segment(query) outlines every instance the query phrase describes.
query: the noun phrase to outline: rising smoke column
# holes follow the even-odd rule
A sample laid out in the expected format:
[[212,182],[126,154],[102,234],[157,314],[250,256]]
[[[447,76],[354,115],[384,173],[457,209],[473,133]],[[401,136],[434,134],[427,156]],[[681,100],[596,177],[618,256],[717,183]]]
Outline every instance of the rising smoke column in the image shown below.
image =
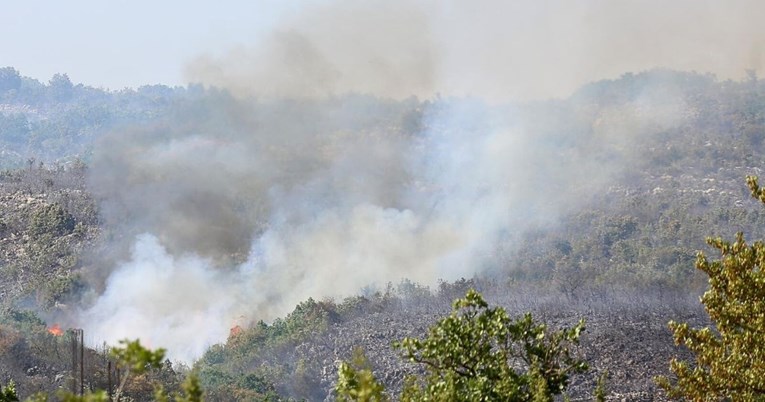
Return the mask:
[[[661,92],[637,97],[632,103],[592,112],[551,103],[495,107],[470,99],[398,102],[358,96],[322,100],[218,102],[202,99],[207,114],[200,114],[198,104],[181,105],[166,121],[136,134],[118,133],[129,146],[102,147],[92,170],[91,185],[101,199],[115,238],[113,247],[130,251],[102,264],[110,273],[82,318],[84,327],[97,342],[139,337],[156,346],[168,347],[172,359],[193,360],[212,344],[224,341],[232,324],[243,325],[284,315],[305,298],[346,297],[369,285],[379,286],[406,278],[432,286],[439,279],[453,279],[500,268],[526,227],[554,223],[559,214],[585,204],[591,195],[609,184],[630,159],[631,141],[676,123],[682,102]],[[628,118],[652,104],[661,120]],[[559,121],[550,123],[549,112],[559,112]]]
[[[361,5],[331,1],[314,14],[298,15],[265,43],[217,58],[204,57],[189,66],[193,77],[227,88],[190,93],[165,116],[149,125],[115,133],[96,147],[90,182],[112,236],[111,253],[99,263],[98,292],[81,314],[81,323],[96,343],[138,336],[154,347],[168,347],[171,358],[191,361],[212,344],[225,341],[231,326],[284,315],[305,298],[340,297],[356,293],[362,287],[407,278],[427,284],[500,268],[525,229],[538,224],[553,224],[561,213],[578,208],[640,158],[633,146],[656,132],[681,123],[686,114],[682,88],[650,83],[618,104],[594,105],[585,100],[497,103],[505,94],[526,93],[518,78],[534,83],[548,79],[528,73],[517,57],[531,44],[514,38],[504,47],[481,39],[502,30],[494,22],[466,37],[477,39],[450,49],[444,23],[464,9],[458,4],[432,13],[419,2]],[[396,100],[349,91],[404,98],[413,92],[426,95],[442,89],[460,94],[483,93],[490,99],[455,97]],[[453,27],[474,30],[481,14],[474,11]],[[496,58],[474,53],[488,48],[474,43],[492,43],[500,53]],[[546,9],[529,5],[527,9],[542,13]],[[499,17],[483,15],[490,22]]]
[[[421,106],[416,101],[400,103],[359,96],[319,101],[236,101],[212,92],[209,98],[178,107],[166,120],[134,133],[117,133],[100,148],[92,172],[91,187],[104,202],[105,219],[116,233],[113,248],[130,251],[102,264],[117,267],[103,283],[104,290],[83,316],[94,339],[110,341],[141,334],[159,346],[168,346],[173,357],[187,360],[201,354],[200,346],[222,341],[233,321],[269,319],[287,312],[305,297],[340,296],[354,293],[363,286],[406,277],[425,282],[444,276],[439,273],[439,257],[453,249],[460,236],[454,226],[425,219],[422,213],[409,207],[413,180],[410,164],[414,134],[401,128]],[[189,296],[201,299],[190,304]]]

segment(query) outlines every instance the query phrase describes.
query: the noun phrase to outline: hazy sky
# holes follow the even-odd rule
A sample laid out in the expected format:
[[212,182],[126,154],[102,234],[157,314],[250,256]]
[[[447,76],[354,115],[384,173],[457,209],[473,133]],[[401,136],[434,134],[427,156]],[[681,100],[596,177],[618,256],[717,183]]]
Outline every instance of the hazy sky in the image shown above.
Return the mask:
[[113,89],[150,84],[185,85],[187,80],[223,86],[236,91],[295,96],[356,91],[396,97],[434,94],[475,95],[490,99],[565,96],[586,82],[659,67],[715,73],[719,78],[743,78],[745,69],[761,69],[765,60],[765,2],[758,0],[316,0],[305,1],[267,0],[180,1],[114,0],[0,0],[0,66],[14,66],[24,75],[46,81],[56,72],[68,73],[72,81]]
[[46,82],[54,73],[68,73],[73,82],[81,82],[92,86],[119,89],[147,84],[183,84],[183,69],[187,62],[203,53],[219,51],[254,41],[265,32],[271,29],[278,18],[297,8],[294,2],[258,0],[224,0],[220,1],[178,0],[151,1],[147,0],[71,0],[63,1],[47,0],[1,0],[0,5],[0,66],[13,66],[24,75]]

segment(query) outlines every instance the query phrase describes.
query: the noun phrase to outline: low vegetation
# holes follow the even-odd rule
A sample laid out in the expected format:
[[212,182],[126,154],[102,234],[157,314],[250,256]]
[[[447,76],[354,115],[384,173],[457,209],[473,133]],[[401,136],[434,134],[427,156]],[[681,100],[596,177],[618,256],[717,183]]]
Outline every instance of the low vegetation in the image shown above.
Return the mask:
[[[715,327],[692,328],[686,323],[670,322],[675,341],[687,347],[694,353],[696,361],[694,366],[676,359],[671,362],[671,368],[677,378],[674,382],[666,377],[661,377],[657,380],[672,398],[697,401],[718,400],[754,401],[765,399],[765,270],[765,243],[757,241],[750,245],[745,241],[742,233],[738,233],[734,242],[725,241],[721,238],[708,238],[706,242],[720,252],[720,260],[710,261],[703,253],[699,253],[695,266],[709,276],[709,288],[701,300]],[[747,183],[754,197],[765,204],[765,190],[760,187],[756,177],[748,176]]]
[[[584,330],[584,321],[580,321],[574,328],[550,332],[545,325],[535,323],[529,313],[513,321],[502,307],[490,308],[479,292],[470,289],[464,298],[454,301],[452,313],[432,327],[425,339],[406,338],[394,345],[402,350],[404,358],[427,367],[425,377],[410,376],[398,400],[407,401],[438,400],[493,401],[499,400],[532,401],[547,401],[564,392],[571,375],[587,371],[587,363],[574,357],[571,347],[579,342],[580,333]],[[372,375],[363,358],[356,358],[353,366],[343,361],[338,368],[339,376],[336,391],[340,401],[380,401],[390,399],[384,392],[384,388]]]
[[[436,289],[405,281],[341,300],[305,300],[284,318],[233,329],[226,343],[213,346],[190,368],[151,358],[151,370],[134,369],[120,392],[135,400],[199,400],[203,389],[205,400],[322,400],[336,388],[335,396],[349,400],[493,399],[542,400],[565,393],[580,398],[591,397],[599,373],[610,371],[606,385],[616,398],[668,397],[692,400],[757,400],[764,396],[765,312],[761,263],[765,250],[761,242],[747,243],[740,234],[730,243],[720,237],[738,232],[765,239],[765,209],[750,200],[739,178],[759,171],[765,151],[765,86],[761,81],[721,82],[700,74],[654,71],[591,84],[565,100],[526,106],[540,114],[557,109],[562,120],[539,128],[545,139],[597,143],[602,118],[620,106],[637,104],[648,88],[672,86],[688,114],[682,124],[656,130],[652,136],[619,146],[634,147],[634,155],[642,155],[605,190],[589,195],[582,207],[564,211],[555,224],[543,224],[498,246],[497,254],[506,256],[479,277],[442,284]],[[38,390],[50,395],[68,387],[71,375],[68,340],[50,334],[42,318],[75,304],[82,294],[101,283],[87,280],[88,254],[116,235],[99,214],[99,203],[87,189],[88,163],[97,140],[118,127],[178,124],[206,102],[231,99],[224,94],[199,88],[148,87],[112,93],[72,84],[64,74],[45,84],[19,76],[18,72],[2,69],[6,82],[0,86],[0,178],[0,379],[3,383],[0,398],[28,397]],[[650,325],[676,316],[671,326],[675,341],[685,348],[657,347],[662,355],[679,355],[669,369],[663,361],[660,367],[640,350],[623,350],[623,354],[597,355],[604,348],[625,349],[673,338]],[[402,103],[363,97],[365,102],[386,104],[407,119],[398,123],[406,135],[416,136],[425,123],[422,110],[435,104],[411,99]],[[106,388],[107,350],[87,350],[87,388],[94,392],[87,398],[104,398],[94,391]],[[621,154],[617,149],[593,147],[592,160],[607,160]],[[686,303],[707,289],[702,301],[710,318],[706,319]],[[706,242],[721,254],[718,261],[697,253],[707,235],[714,236]],[[762,190],[754,178],[747,181],[756,198],[765,201]],[[588,332],[570,319],[577,314],[588,316]],[[367,358],[352,355],[354,346],[363,346]],[[583,356],[569,353],[579,341]],[[649,378],[660,375],[661,392]],[[519,313],[533,310],[538,322]],[[642,379],[630,378],[630,370],[641,373]],[[187,108],[172,109],[176,102],[185,103]],[[585,360],[593,369],[575,376],[584,369]]]

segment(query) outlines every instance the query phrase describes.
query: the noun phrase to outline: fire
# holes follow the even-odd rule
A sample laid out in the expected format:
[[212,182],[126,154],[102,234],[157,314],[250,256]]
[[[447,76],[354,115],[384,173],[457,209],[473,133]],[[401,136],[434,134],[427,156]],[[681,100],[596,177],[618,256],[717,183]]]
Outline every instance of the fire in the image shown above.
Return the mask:
[[47,331],[54,336],[61,336],[65,333],[64,332],[59,325],[60,324],[55,324],[49,328],[48,329]]
[[239,325],[235,325],[230,329],[230,333],[229,337],[235,337],[242,333],[243,330],[241,326]]

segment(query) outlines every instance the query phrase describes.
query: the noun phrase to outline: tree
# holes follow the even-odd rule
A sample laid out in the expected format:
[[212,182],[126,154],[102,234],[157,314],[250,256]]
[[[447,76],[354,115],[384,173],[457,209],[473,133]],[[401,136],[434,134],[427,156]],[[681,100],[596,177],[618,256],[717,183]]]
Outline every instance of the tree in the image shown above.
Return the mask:
[[[656,379],[672,398],[697,401],[728,400],[746,401],[765,400],[765,271],[765,243],[757,241],[752,244],[747,244],[742,233],[737,233],[736,240],[732,243],[719,238],[707,238],[707,243],[720,252],[720,260],[711,261],[700,251],[697,256],[695,267],[708,275],[709,287],[700,300],[716,328],[690,328],[687,323],[669,322],[676,344],[686,346],[695,354],[696,362],[693,367],[687,362],[673,359],[669,366],[677,378],[674,382],[663,376]],[[747,176],[747,183],[753,196],[765,204],[765,189],[759,187],[757,177]]]
[[369,363],[361,349],[355,349],[352,362],[350,364],[346,362],[341,362],[338,368],[337,400],[344,402],[348,401],[371,402],[383,402],[388,400],[384,393],[384,388],[374,376]]
[[11,379],[5,387],[0,386],[0,402],[18,402],[19,400],[15,388],[15,384]]
[[75,227],[75,220],[62,206],[56,203],[45,205],[45,206],[35,211],[32,216],[29,228],[30,232],[35,235],[40,235],[49,234],[55,236],[70,234]]
[[48,91],[53,100],[58,102],[70,100],[74,92],[74,86],[67,74],[60,74],[58,73],[53,75],[48,85]]
[[[151,369],[162,369],[165,350],[161,348],[153,351],[142,346],[138,340],[131,341],[124,340],[120,342],[121,346],[111,348],[110,353],[124,373],[116,391],[113,399],[117,401],[123,401],[123,391],[131,375],[140,375]],[[182,386],[182,392],[175,394],[173,400],[177,402],[204,402],[203,393],[198,378],[195,373],[190,373]],[[67,391],[61,391],[57,393],[58,399],[63,402],[106,402],[112,400],[105,390],[96,390],[80,396]],[[170,402],[170,397],[159,383],[154,383],[154,397],[157,402]],[[10,387],[10,397],[16,397],[12,381],[4,392],[0,392],[0,402],[9,402],[18,401],[18,399],[4,399]],[[38,393],[27,398],[25,402],[48,402],[49,396],[45,393]]]
[[[588,365],[572,355],[572,346],[577,344],[581,333],[585,328],[582,320],[573,328],[550,332],[545,324],[536,324],[529,313],[514,322],[502,307],[490,308],[479,292],[470,289],[464,298],[454,301],[452,313],[432,327],[425,339],[406,338],[394,346],[402,350],[405,358],[425,366],[428,374],[425,378],[409,377],[400,399],[406,401],[435,400],[492,401],[496,400],[519,401],[551,401],[553,396],[561,394],[567,386],[571,374],[584,372]],[[340,400],[362,400],[349,398],[348,395],[380,395],[379,384],[371,375],[369,368],[342,364],[337,389]],[[375,401],[384,399],[376,397],[363,400]]]
[[[138,340],[132,341],[124,340],[120,341],[121,347],[113,347],[110,354],[118,361],[118,366],[122,367],[125,373],[115,394],[115,400],[120,401],[123,390],[131,373],[136,375],[144,373],[150,369],[162,369],[166,350],[162,348],[152,351],[142,346]],[[172,396],[175,402],[204,402],[203,393],[198,376],[194,373],[190,373],[182,385],[182,392]],[[154,396],[156,401],[161,402],[168,402],[170,397],[159,383],[154,383]]]
[[18,90],[21,86],[22,80],[20,75],[18,71],[11,67],[4,67],[0,69],[0,92],[3,92],[11,90]]
[[[203,402],[203,393],[198,376],[194,373],[190,373],[182,385],[182,392],[175,395],[173,400],[176,402]],[[170,397],[161,385],[156,384],[154,394],[155,402],[170,402]]]
[[120,383],[115,394],[115,399],[119,401],[130,374],[141,374],[150,368],[154,368],[158,369],[162,367],[165,353],[164,349],[160,348],[155,351],[152,351],[142,346],[138,340],[133,341],[125,340],[120,341],[121,347],[115,347],[111,349],[111,355],[118,361],[118,366],[122,367],[124,373]]

